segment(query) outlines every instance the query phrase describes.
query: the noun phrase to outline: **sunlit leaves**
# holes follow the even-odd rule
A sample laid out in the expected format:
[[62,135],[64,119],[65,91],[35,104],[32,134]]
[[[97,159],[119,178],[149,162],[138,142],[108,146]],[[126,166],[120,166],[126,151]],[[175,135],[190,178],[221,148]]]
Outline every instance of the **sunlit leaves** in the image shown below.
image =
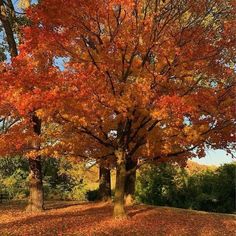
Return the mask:
[[24,9],[28,8],[30,6],[31,2],[31,0],[19,0],[18,3],[18,7]]

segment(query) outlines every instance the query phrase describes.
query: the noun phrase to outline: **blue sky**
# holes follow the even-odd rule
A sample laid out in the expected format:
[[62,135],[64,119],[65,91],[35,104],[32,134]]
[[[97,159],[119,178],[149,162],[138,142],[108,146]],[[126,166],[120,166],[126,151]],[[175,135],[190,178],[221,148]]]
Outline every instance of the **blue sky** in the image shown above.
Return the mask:
[[230,155],[226,155],[226,152],[223,150],[208,150],[207,153],[206,157],[202,158],[193,158],[192,160],[200,164],[211,165],[216,165],[218,166],[223,164],[228,163],[235,161],[236,161],[236,159],[232,159]]

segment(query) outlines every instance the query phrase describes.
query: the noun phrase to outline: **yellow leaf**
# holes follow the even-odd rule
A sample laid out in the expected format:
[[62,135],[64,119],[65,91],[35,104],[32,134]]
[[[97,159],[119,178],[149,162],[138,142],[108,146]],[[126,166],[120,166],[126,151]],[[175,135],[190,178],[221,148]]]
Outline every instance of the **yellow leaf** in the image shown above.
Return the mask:
[[19,0],[18,5],[18,7],[22,9],[26,9],[30,6],[31,2],[31,0]]

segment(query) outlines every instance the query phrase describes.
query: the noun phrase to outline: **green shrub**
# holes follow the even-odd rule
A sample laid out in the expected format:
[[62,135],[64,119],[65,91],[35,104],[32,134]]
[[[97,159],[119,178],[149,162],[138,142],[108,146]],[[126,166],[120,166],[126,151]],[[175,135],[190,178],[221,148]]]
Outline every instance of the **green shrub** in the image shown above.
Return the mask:
[[218,180],[215,188],[215,192],[216,198],[218,202],[216,209],[217,211],[222,212],[228,212],[232,213],[235,212],[236,206],[235,208],[235,203],[236,183],[236,163],[232,164],[226,164],[218,168],[216,172],[217,176],[217,180]]
[[137,180],[136,191],[136,197],[138,201],[149,204],[158,205],[163,205],[207,211],[231,213],[235,211],[235,183],[236,163],[232,164],[226,164],[220,167],[216,171],[210,170],[204,171],[190,175],[183,169],[176,165],[170,164],[150,165],[142,169]]
[[86,193],[86,199],[89,201],[94,201],[98,200],[99,196],[99,190],[97,189],[93,190],[88,190]]
[[12,158],[0,158],[0,190],[8,193],[10,198],[13,199],[23,199],[27,197],[29,193],[27,186],[28,185],[27,180],[28,173],[27,166],[25,159],[18,157],[16,157]]
[[[146,167],[142,169],[140,175],[137,180],[136,193],[136,197],[138,201],[155,205],[167,205],[174,206],[183,201],[182,196],[179,200],[181,190],[185,184],[186,172],[177,166],[164,163],[157,166],[151,165]],[[179,193],[178,195],[175,193]]]

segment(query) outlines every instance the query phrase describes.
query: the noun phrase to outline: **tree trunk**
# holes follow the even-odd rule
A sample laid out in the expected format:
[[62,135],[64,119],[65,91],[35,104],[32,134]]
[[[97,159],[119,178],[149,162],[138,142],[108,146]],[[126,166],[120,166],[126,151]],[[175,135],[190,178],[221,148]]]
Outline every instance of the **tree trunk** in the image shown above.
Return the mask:
[[29,186],[30,194],[27,209],[26,207],[26,211],[31,212],[35,212],[42,211],[43,209],[43,190],[42,185],[41,158],[39,157],[35,159],[29,159],[29,167],[30,171],[29,178]]
[[109,201],[111,198],[111,182],[110,169],[108,169],[102,166],[100,166],[99,169],[99,200],[104,201]]
[[[125,185],[125,204],[128,205],[133,205],[133,204],[135,200],[135,193],[136,175],[136,170],[133,171],[133,172],[126,176]],[[131,170],[135,168],[137,164],[137,161],[135,160],[130,159],[132,158],[127,158],[126,167],[126,171],[127,171]]]
[[[28,204],[26,211],[35,212],[42,211],[43,209],[43,192],[42,173],[41,158],[39,155],[37,158],[33,159],[29,159],[29,171],[30,169],[29,178],[29,186],[30,194]],[[32,121],[34,124],[34,132],[38,135],[40,135],[41,131],[41,120],[35,115],[32,116]],[[41,147],[35,147],[39,149]]]
[[10,21],[5,7],[4,2],[3,0],[0,0],[0,19],[1,21],[6,34],[6,37],[9,49],[10,54],[12,58],[16,57],[18,54],[18,52],[16,42],[14,36],[14,35]]
[[126,168],[126,164],[125,153],[124,151],[119,149],[115,153],[117,159],[116,174],[116,182],[115,191],[114,206],[113,217],[119,219],[126,218],[126,215],[124,207],[124,202],[125,188]]

